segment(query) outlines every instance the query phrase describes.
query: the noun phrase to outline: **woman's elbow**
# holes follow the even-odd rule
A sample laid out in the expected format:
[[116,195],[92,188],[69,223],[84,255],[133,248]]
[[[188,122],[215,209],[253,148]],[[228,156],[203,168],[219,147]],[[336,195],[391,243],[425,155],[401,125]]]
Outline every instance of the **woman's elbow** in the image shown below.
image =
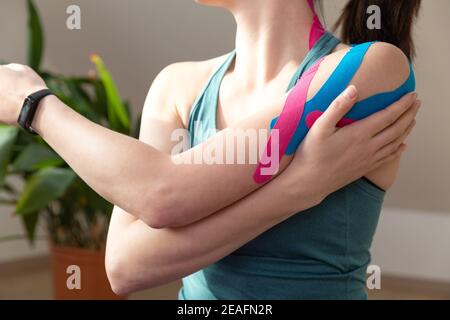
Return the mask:
[[120,296],[125,296],[137,290],[134,287],[133,282],[130,276],[130,269],[125,265],[126,263],[125,259],[122,258],[116,254],[112,254],[107,252],[105,260],[105,264],[106,274],[110,284],[112,291],[116,294]]
[[[120,252],[110,253],[112,252],[107,250],[105,262],[106,273],[112,290],[114,293],[120,296],[124,296],[141,290],[153,288],[170,282],[178,278],[177,277],[178,273],[161,273],[161,270],[172,268],[156,264],[148,263],[144,266],[140,266],[136,263],[130,262],[130,257]],[[146,270],[143,273],[142,270]]]
[[149,204],[151,205],[146,206],[146,210],[144,209],[140,215],[139,219],[141,220],[152,229],[162,229],[176,227],[178,226],[178,222],[175,217],[175,213],[169,206],[161,207],[160,205],[156,205]]
[[136,212],[135,216],[145,223],[145,224],[154,229],[161,229],[175,227],[180,224],[180,207],[177,203],[179,202],[176,190],[170,186],[164,186],[162,182],[157,184],[160,185],[156,188],[153,186],[150,190],[143,192],[140,203],[134,211]]
[[152,278],[147,275],[144,279],[141,273],[135,272],[126,257],[120,258],[113,258],[107,256],[105,263],[107,277],[111,287],[112,291],[117,295],[121,296],[125,296],[141,290],[152,288],[156,286],[157,280]]
[[140,209],[140,213],[137,217],[152,229],[156,229],[177,228],[186,226],[196,221],[190,219],[188,218],[194,216],[186,207],[179,204],[181,202],[172,194],[166,194],[158,198],[154,197],[149,197],[145,204]]

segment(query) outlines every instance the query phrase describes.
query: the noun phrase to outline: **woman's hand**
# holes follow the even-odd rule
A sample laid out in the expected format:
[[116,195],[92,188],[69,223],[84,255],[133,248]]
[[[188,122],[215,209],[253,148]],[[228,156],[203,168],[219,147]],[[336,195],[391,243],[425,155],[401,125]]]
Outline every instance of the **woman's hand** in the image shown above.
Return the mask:
[[[318,203],[331,193],[358,179],[377,168],[400,157],[406,146],[404,142],[415,125],[415,120],[420,104],[415,93],[406,95],[400,100],[389,107],[363,120],[338,130],[336,125],[352,107],[357,100],[358,93],[356,87],[352,86],[338,97],[311,129],[296,153],[292,162],[280,178],[291,177],[291,189],[296,192],[299,182],[303,185],[300,189],[304,192],[305,183],[308,187],[312,199]],[[308,168],[308,170],[300,170],[300,168]]]
[[27,96],[35,92],[46,88],[44,81],[28,66],[16,64],[7,64],[9,65],[0,66],[0,123],[11,125],[17,125],[17,121],[24,101]]

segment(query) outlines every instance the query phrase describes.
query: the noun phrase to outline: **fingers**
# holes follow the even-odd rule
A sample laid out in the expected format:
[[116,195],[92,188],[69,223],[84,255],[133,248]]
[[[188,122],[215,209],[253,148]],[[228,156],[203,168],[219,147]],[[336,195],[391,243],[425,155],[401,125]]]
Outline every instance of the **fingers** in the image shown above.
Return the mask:
[[321,117],[317,120],[316,125],[318,127],[325,133],[331,133],[335,132],[337,123],[348,113],[356,102],[358,96],[358,92],[355,86],[351,85],[340,95],[336,98]]
[[406,150],[407,149],[407,145],[405,144],[401,144],[397,149],[396,151],[392,153],[388,156],[377,161],[373,168],[369,171],[372,171],[384,165],[400,159],[403,154]]
[[374,136],[393,124],[406,112],[413,107],[417,97],[417,93],[411,93],[406,95],[396,102],[387,108],[378,112],[371,116],[356,123],[355,127],[359,126],[363,126],[365,130],[370,136]]
[[378,149],[383,147],[394,142],[403,136],[405,132],[410,128],[411,124],[415,123],[415,119],[417,115],[419,109],[421,105],[421,101],[415,101],[414,106],[405,113],[393,124],[377,135],[372,139],[372,144],[373,142],[375,148]]
[[411,133],[417,123],[414,119],[413,121],[402,135],[395,140],[389,144],[384,146],[378,151],[377,152],[375,156],[375,159],[381,160],[392,155],[396,153],[396,152],[399,148],[404,143]]

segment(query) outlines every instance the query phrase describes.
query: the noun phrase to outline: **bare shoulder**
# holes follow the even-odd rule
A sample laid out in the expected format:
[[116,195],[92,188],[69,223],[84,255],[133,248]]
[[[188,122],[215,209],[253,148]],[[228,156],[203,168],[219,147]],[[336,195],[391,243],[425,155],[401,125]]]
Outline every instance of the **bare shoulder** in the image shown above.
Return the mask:
[[382,92],[391,91],[396,89],[406,81],[410,73],[410,67],[408,59],[404,53],[397,47],[387,43],[379,42],[372,45],[368,51],[360,68],[353,81],[355,85],[361,85],[361,98]]
[[168,65],[158,74],[150,88],[144,107],[143,114],[154,114],[158,113],[160,117],[164,115],[171,116],[176,113],[181,119],[183,123],[186,123],[190,112],[190,107],[214,71],[227,56],[221,56],[219,57],[202,61],[193,61],[179,62]]
[[[380,42],[372,44],[365,56],[361,65],[351,82],[358,87],[360,100],[364,99],[375,94],[394,90],[403,84],[407,79],[410,73],[410,66],[409,61],[405,54],[397,47],[388,43]],[[308,96],[313,96],[320,88],[329,77],[349,50],[349,46],[344,46],[326,57],[319,70],[311,86]]]

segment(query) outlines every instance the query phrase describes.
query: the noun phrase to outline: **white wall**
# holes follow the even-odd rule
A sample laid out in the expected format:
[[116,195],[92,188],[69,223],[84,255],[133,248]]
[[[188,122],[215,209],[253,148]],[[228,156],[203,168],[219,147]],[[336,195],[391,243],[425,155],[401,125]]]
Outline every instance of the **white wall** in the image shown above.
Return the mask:
[[[231,16],[221,10],[202,7],[195,4],[193,0],[36,0],[44,20],[47,39],[47,48],[44,64],[47,68],[68,74],[85,74],[91,67],[88,57],[92,53],[98,53],[103,57],[115,76],[122,94],[130,100],[137,111],[142,105],[149,85],[158,72],[169,63],[185,60],[199,60],[223,54],[233,48],[235,26]],[[418,55],[416,66],[419,93],[424,103],[416,130],[409,142],[410,148],[404,159],[397,185],[389,194],[374,246],[375,262],[381,266],[383,271],[444,279],[448,279],[450,244],[447,237],[450,217],[450,171],[447,166],[450,162],[450,150],[449,146],[450,128],[447,122],[450,117],[450,94],[448,76],[450,60],[445,57],[450,50],[448,31],[450,27],[450,1],[446,0],[423,1],[423,9],[416,31]],[[25,55],[25,0],[0,0],[0,58],[23,63]],[[0,243],[0,262],[25,255],[41,253],[47,249],[44,241],[40,243],[38,250],[30,251],[25,243],[20,241],[5,245]],[[70,31],[65,27],[66,9],[69,4],[79,4],[82,10],[82,31]],[[13,234],[22,231],[18,221],[7,214],[12,210],[0,209],[0,235]],[[345,0],[324,0],[327,24],[331,26]]]
[[[39,240],[32,246],[25,240],[16,240],[12,241],[0,242],[0,264],[2,263],[24,258],[43,255],[48,252],[47,242],[44,240]],[[14,208],[2,207],[0,210],[0,238],[12,235],[23,235],[24,233],[23,228],[18,218],[12,214]],[[38,235],[46,235],[41,228]]]
[[446,213],[428,212],[394,208],[385,208],[382,213],[379,225],[372,248],[372,264],[379,265],[383,274],[397,275],[403,277],[445,281],[450,283],[450,215]]

